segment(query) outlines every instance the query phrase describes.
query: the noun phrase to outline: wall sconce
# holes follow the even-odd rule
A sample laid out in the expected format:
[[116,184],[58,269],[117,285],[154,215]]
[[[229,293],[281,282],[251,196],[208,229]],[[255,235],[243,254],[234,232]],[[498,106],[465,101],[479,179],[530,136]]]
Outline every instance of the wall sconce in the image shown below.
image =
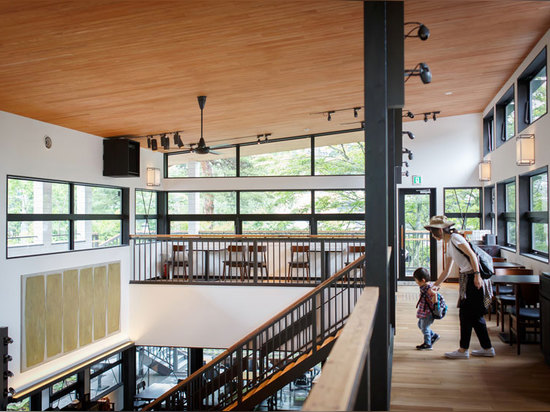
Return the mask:
[[487,182],[491,180],[491,161],[481,161],[478,166],[479,170],[479,180],[483,182]]
[[160,169],[156,168],[147,168],[147,186],[160,186],[160,178],[161,180],[160,173]]
[[535,162],[535,134],[522,134],[517,136],[516,141],[516,164],[520,166],[533,165]]

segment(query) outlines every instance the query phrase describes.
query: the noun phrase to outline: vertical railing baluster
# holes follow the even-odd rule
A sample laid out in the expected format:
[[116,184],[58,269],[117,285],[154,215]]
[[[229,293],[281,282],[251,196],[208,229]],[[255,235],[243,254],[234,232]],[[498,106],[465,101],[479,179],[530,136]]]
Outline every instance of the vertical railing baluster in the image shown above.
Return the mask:
[[187,272],[188,276],[188,283],[193,283],[193,279],[195,267],[194,258],[194,243],[192,239],[189,239],[188,244],[189,245],[188,252],[188,261],[189,263]]

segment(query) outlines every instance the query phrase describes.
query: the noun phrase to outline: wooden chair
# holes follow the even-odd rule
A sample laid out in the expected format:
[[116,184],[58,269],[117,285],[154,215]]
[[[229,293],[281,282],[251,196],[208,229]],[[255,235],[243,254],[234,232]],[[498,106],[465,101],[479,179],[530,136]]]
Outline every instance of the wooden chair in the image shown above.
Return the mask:
[[246,258],[245,253],[245,246],[239,245],[229,245],[227,248],[227,258],[223,262],[222,280],[225,280],[226,270],[229,267],[229,278],[231,278],[231,268],[238,268],[239,270],[241,281],[243,281],[245,276],[248,276],[248,272],[247,270],[249,263]]
[[291,279],[292,269],[305,269],[307,276],[308,282],[310,279],[310,245],[291,245],[291,257],[288,263],[287,274],[287,281]]
[[515,305],[509,309],[510,319],[510,346],[514,343],[512,337],[514,337],[517,345],[517,353],[519,356],[522,337],[526,334],[528,328],[532,328],[532,330],[537,336],[540,342],[541,328],[540,299],[539,294],[539,286],[535,284],[518,284],[516,287],[517,295]]
[[[257,266],[260,270],[260,275],[262,275],[265,268],[265,276],[268,277],[267,254],[267,245],[256,245],[257,261]],[[248,248],[248,260],[249,270],[254,268],[254,252],[255,246],[251,245]]]
[[[180,278],[187,279],[187,268],[189,265],[188,256],[186,250],[186,244],[177,244],[172,246],[172,258],[171,262],[172,270],[172,278]],[[183,268],[181,276],[179,273],[179,267]]]
[[[501,325],[501,331],[504,331],[504,316],[507,312],[507,308],[515,304],[515,297],[513,294],[513,287],[502,285],[496,285],[494,296],[497,326]],[[533,275],[533,269],[517,268],[495,268],[495,275]],[[491,319],[490,315],[488,319]]]

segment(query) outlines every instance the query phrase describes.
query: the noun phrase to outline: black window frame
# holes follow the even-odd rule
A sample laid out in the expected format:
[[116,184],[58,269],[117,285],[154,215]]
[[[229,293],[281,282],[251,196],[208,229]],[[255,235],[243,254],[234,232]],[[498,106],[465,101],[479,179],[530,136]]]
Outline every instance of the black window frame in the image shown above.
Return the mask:
[[[464,223],[470,218],[479,218],[479,228],[481,229],[483,226],[483,208],[482,187],[478,186],[463,186],[459,187],[443,187],[443,205],[444,215],[450,218],[457,218],[462,219]],[[479,202],[479,212],[447,212],[446,195],[447,190],[458,190],[460,189],[477,189],[479,192],[478,196]],[[468,230],[467,228],[463,230]]]
[[496,215],[495,211],[496,201],[496,188],[494,184],[493,185],[485,186],[483,188],[483,217],[483,230],[490,230],[494,235],[496,232]]
[[[14,175],[6,175],[6,246],[5,253],[6,259],[13,259],[64,253],[68,253],[117,247],[129,246],[129,188],[125,187],[102,184],[95,184],[83,182],[66,181]],[[8,224],[13,221],[69,221],[68,250],[58,251],[51,251],[43,253],[33,254],[27,254],[15,256],[9,256],[9,248],[7,240],[8,230]],[[9,197],[9,191],[8,187],[10,179],[47,183],[64,184],[69,185],[69,213],[59,214],[41,214],[37,213],[27,214],[8,213]],[[121,191],[121,210],[119,214],[84,214],[76,213],[74,205],[74,192],[75,186],[99,187],[103,188],[116,189]],[[121,243],[117,245],[80,249],[75,249],[75,236],[76,238],[75,223],[78,221],[85,221],[87,220],[117,220],[121,222]]]
[[[163,220],[162,218],[163,214],[161,208],[163,204],[163,198],[162,193],[163,192],[149,189],[136,188],[134,192],[134,231],[137,235],[136,227],[137,229],[137,220],[156,220],[156,233],[164,233],[164,227],[158,227],[163,225]],[[155,193],[156,201],[157,205],[155,214],[137,214],[138,196],[138,192],[144,192]]]
[[[519,187],[518,191],[519,197],[519,246],[520,254],[527,257],[548,262],[549,254],[534,249],[532,223],[549,223],[549,211],[536,212],[531,210],[531,178],[539,175],[546,174],[548,180],[548,166],[547,166],[519,175]],[[548,201],[548,189],[547,191],[547,203]]]
[[514,85],[512,85],[501,98],[500,98],[495,107],[495,117],[496,129],[495,140],[497,148],[508,141],[512,140],[516,134],[517,126],[516,110],[514,108],[514,134],[509,138],[507,137],[506,130],[506,108],[511,102],[515,102],[515,94]]
[[[548,112],[548,77],[547,54],[547,49],[545,46],[542,50],[533,60],[518,78],[518,97],[516,126],[517,134],[519,134],[529,126],[545,116]],[[531,121],[530,104],[531,100],[530,87],[530,81],[546,66],[547,74],[547,79],[546,112],[533,121]]]
[[[518,209],[517,204],[517,185],[516,176],[499,182],[497,184],[497,190],[496,194],[497,204],[497,235],[498,243],[500,246],[515,252],[517,248],[518,230],[516,215]],[[510,212],[506,211],[506,186],[512,183],[516,184],[516,197],[514,200],[516,203],[514,212]],[[515,222],[516,240],[516,244],[510,243],[507,238],[507,222]]]
[[495,129],[494,122],[494,110],[493,108],[483,117],[483,155],[485,156],[494,150],[495,142],[494,133]]

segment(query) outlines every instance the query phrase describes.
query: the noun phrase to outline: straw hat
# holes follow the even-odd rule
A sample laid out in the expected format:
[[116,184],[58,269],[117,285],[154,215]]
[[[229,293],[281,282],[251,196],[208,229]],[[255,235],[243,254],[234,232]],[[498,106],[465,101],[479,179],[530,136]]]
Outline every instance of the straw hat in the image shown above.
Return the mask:
[[429,224],[424,226],[426,230],[430,230],[431,228],[435,228],[444,229],[452,226],[456,224],[455,223],[449,220],[446,216],[442,215],[438,215],[431,217],[430,222]]

